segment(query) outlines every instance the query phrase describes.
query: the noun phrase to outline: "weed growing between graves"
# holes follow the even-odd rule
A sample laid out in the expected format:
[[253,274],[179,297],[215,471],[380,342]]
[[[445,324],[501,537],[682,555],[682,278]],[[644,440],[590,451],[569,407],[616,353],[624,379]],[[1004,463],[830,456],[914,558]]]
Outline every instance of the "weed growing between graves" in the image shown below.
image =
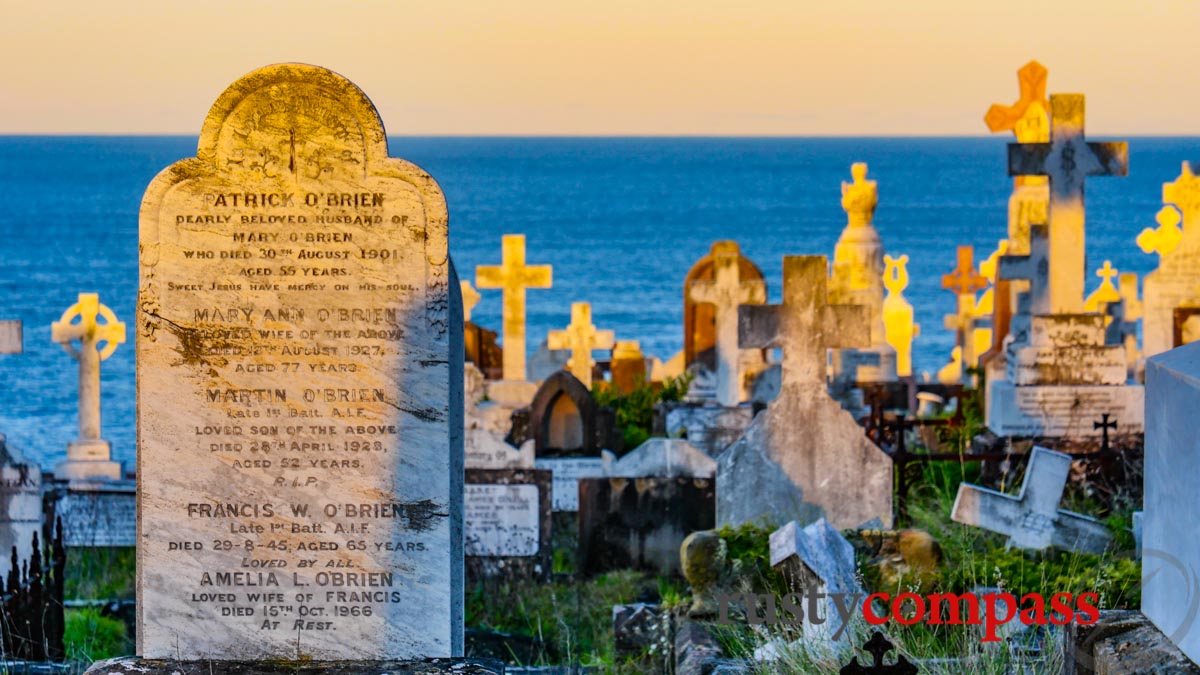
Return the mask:
[[136,548],[70,548],[67,556],[66,577],[64,581],[64,594],[66,600],[133,600],[136,594]]
[[130,654],[125,625],[119,620],[101,616],[99,609],[93,608],[66,610],[65,622],[64,645],[68,662],[90,664],[98,660]]
[[655,404],[662,402],[680,402],[686,395],[693,377],[690,373],[666,379],[660,387],[653,386],[642,380],[636,388],[628,394],[622,395],[611,383],[597,382],[593,389],[593,394],[599,406],[612,408],[615,412],[617,426],[623,431],[625,450],[631,450],[639,446],[651,437]]
[[[1087,486],[1070,488],[1063,507],[1104,519],[1113,535],[1113,542],[1105,556],[1054,550],[1031,552],[1006,548],[1004,536],[953,522],[949,517],[960,482],[978,482],[979,466],[942,463],[923,466],[924,478],[915,485],[909,503],[910,527],[928,532],[939,542],[944,556],[937,580],[901,577],[888,586],[859,550],[859,577],[866,592],[929,594],[933,592],[988,592],[995,588],[1019,597],[1036,592],[1047,598],[1056,593],[1098,593],[1100,609],[1137,608],[1140,604],[1140,565],[1133,552],[1134,544],[1129,527],[1135,500],[1119,498],[1100,501],[1088,494]],[[923,673],[1057,673],[1063,670],[1059,628],[1025,628],[1016,620],[1000,631],[1002,643],[982,643],[982,626],[915,624],[907,627],[891,621],[881,629],[910,661],[920,661]],[[763,660],[755,662],[754,673],[837,673],[875,629],[858,616],[841,641],[804,640],[797,626],[751,626],[736,618],[734,625],[712,626],[727,655],[754,661],[756,650]],[[768,536],[772,528],[750,525],[720,530],[730,577],[724,591],[781,594],[784,580],[769,567]],[[1016,492],[1023,480],[1018,474],[1001,487]],[[857,533],[845,532],[853,542]]]
[[[466,590],[466,624],[468,628],[519,635],[527,654],[519,654],[512,648],[506,660],[519,665],[546,665],[573,664],[593,666],[616,666],[613,639],[613,605],[656,599],[664,591],[679,598],[681,591],[674,585],[634,571],[617,571],[586,580],[574,577],[558,578],[549,583],[522,580],[478,581],[469,584]],[[632,672],[618,667],[614,672]]]

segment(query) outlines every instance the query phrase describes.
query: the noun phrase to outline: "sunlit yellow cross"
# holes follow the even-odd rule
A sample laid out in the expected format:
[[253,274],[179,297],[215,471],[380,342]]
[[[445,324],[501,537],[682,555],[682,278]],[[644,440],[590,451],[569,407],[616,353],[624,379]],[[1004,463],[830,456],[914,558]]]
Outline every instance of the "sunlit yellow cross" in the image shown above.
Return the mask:
[[592,321],[591,304],[584,302],[572,303],[572,321],[565,330],[553,330],[548,335],[548,348],[555,350],[571,349],[572,355],[567,365],[570,372],[590,390],[592,382],[592,376],[595,363],[591,355],[594,350],[614,349],[615,336],[613,330],[597,330]]
[[1086,298],[1084,306],[1085,311],[1092,312],[1102,311],[1104,306],[1111,303],[1119,302],[1122,298],[1120,293],[1111,280],[1118,276],[1118,271],[1112,267],[1111,261],[1106,260],[1101,269],[1097,270],[1096,275],[1102,278],[1101,285]]
[[473,309],[481,299],[481,295],[472,285],[470,281],[466,280],[460,281],[464,316],[464,322],[470,322]]
[[[993,104],[987,112],[984,119],[990,131],[995,132],[1011,130],[1019,143],[1043,143],[1049,141],[1049,120],[1048,116],[1049,104],[1046,97],[1046,90],[1048,75],[1047,69],[1035,60],[1028,63],[1017,71],[1021,97],[1012,105]],[[1016,186],[1025,185],[1046,184],[1047,178],[1043,176],[1022,175],[1014,177]]]
[[1179,244],[1182,237],[1182,232],[1179,226],[1181,219],[1180,213],[1173,207],[1168,205],[1163,207],[1156,215],[1157,228],[1146,228],[1139,235],[1136,241],[1141,250],[1147,254],[1156,253],[1161,257],[1165,256],[1175,250]]
[[1182,164],[1181,175],[1173,182],[1164,184],[1162,189],[1163,203],[1175,205],[1183,214],[1183,228],[1187,229],[1192,226],[1193,220],[1200,210],[1200,178],[1194,174],[1189,162],[1185,161]]

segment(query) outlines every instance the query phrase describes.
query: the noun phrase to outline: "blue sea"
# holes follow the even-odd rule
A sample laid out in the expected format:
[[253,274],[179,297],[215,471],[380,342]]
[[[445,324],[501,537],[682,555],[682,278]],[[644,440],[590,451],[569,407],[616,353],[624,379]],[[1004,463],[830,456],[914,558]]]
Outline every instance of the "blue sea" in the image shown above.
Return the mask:
[[[735,239],[766,275],[772,300],[778,302],[783,254],[830,254],[846,220],[840,205],[840,187],[853,161],[867,161],[880,193],[875,222],[890,255],[908,254],[912,282],[906,293],[923,328],[914,352],[916,370],[936,371],[945,361],[955,338],[942,327],[943,315],[955,310],[955,298],[941,287],[941,275],[954,268],[956,246],[971,243],[984,258],[1005,235],[1011,180],[1005,173],[1005,136],[985,138],[756,139],[704,138],[392,138],[390,154],[416,162],[438,179],[450,204],[451,252],[463,278],[472,278],[475,265],[499,263],[502,234],[526,233],[529,262],[554,265],[554,289],[528,291],[528,332],[531,351],[551,329],[567,325],[572,301],[591,301],[597,327],[614,329],[619,339],[641,340],[644,351],[666,360],[682,347],[682,283],[688,268],[718,239]],[[50,338],[50,326],[81,292],[96,292],[125,322],[132,322],[137,284],[137,217],[143,190],[160,169],[195,152],[194,137],[0,137],[0,319],[21,319],[25,325],[25,354],[0,357],[0,431],[29,457],[50,468],[76,434],[76,366]],[[1200,159],[1200,138],[1135,138],[1130,140],[1130,176],[1088,180],[1088,263],[1093,270],[1109,258],[1118,269],[1146,274],[1155,264],[1133,241],[1161,207],[1161,184],[1176,179],[1182,159]],[[126,343],[102,366],[103,424],[117,459],[131,463],[135,456],[134,348]],[[482,325],[499,328],[500,291],[485,291],[473,318]]]

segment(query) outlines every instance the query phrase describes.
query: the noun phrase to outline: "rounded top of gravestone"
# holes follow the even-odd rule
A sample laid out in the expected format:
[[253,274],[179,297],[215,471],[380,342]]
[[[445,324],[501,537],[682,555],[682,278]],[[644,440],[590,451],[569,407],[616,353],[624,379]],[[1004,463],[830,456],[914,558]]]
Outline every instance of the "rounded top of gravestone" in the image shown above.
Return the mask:
[[[361,171],[366,164],[388,158],[386,134],[382,121],[374,105],[362,90],[346,78],[326,68],[300,63],[285,63],[267,66],[250,72],[229,86],[214,103],[202,127],[196,157],[212,162],[224,157],[232,163],[240,162],[244,168],[269,177],[272,172],[287,173],[303,168],[313,178],[322,178],[328,172],[356,168]],[[324,156],[308,156],[305,167],[296,167],[295,140],[320,135],[324,143],[336,138],[339,147],[322,147]]]

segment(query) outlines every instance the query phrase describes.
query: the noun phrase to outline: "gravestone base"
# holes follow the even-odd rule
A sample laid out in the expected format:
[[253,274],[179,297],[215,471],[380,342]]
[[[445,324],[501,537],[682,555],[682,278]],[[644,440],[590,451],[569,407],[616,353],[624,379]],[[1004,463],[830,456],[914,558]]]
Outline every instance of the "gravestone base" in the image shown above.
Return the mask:
[[74,440],[68,446],[67,454],[68,459],[55,465],[55,477],[60,480],[91,480],[98,479],[119,480],[123,478],[121,463],[109,460],[111,449],[109,443],[103,440]]
[[502,675],[505,671],[503,662],[487,659],[468,659],[458,658],[405,661],[342,661],[330,662],[270,661],[188,661],[145,659],[134,657],[122,657],[98,662],[85,671],[85,675],[112,675],[127,674],[150,675],[210,675],[217,672],[227,675],[486,675]]
[[518,380],[497,380],[486,382],[485,387],[487,400],[505,408],[514,409],[522,408],[530,405],[538,390],[538,385],[533,382]]

